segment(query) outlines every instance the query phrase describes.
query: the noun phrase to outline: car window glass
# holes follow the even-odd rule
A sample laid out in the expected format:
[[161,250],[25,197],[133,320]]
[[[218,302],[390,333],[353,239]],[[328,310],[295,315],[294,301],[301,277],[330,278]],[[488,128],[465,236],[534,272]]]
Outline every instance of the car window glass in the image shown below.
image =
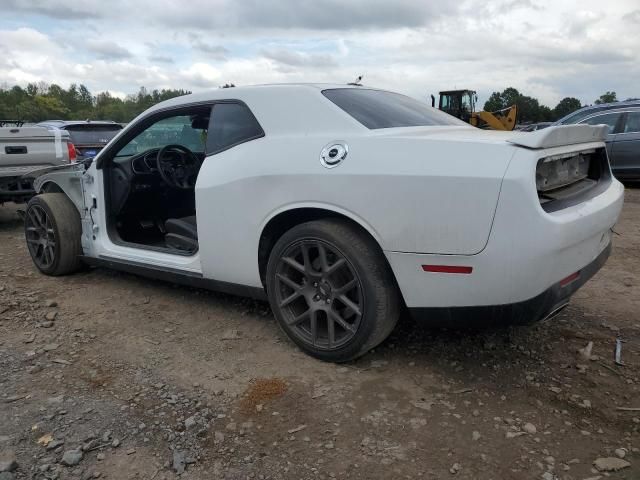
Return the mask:
[[192,115],[181,115],[164,118],[152,124],[135,137],[118,152],[117,157],[134,155],[155,148],[161,148],[167,145],[176,144],[186,147],[194,153],[203,153],[207,136],[208,114],[206,118],[202,118],[202,114],[196,114]]
[[122,128],[121,126],[116,124],[117,125],[85,125],[69,126],[65,128],[69,133],[71,139],[74,144],[105,144],[112,139],[115,135],[119,133]]
[[590,115],[592,115],[598,110],[589,109],[585,110],[580,110],[569,115],[560,121],[559,123],[564,124],[573,124],[577,123],[581,120]]
[[621,114],[619,113],[606,113],[608,114],[597,115],[593,117],[587,119],[581,122],[579,122],[583,124],[596,125],[604,124],[608,126],[608,133],[613,133],[617,122]]
[[633,112],[628,112],[626,122],[624,133],[633,133],[640,132],[640,111]]
[[384,91],[355,88],[344,88],[342,89],[329,89],[322,92],[324,96],[369,129],[375,129],[399,127],[446,125],[469,125],[456,118],[409,97],[400,94]]
[[209,132],[206,145],[208,154],[216,153],[243,142],[264,136],[263,130],[252,113],[246,105],[239,103],[219,103],[214,105],[209,126]]

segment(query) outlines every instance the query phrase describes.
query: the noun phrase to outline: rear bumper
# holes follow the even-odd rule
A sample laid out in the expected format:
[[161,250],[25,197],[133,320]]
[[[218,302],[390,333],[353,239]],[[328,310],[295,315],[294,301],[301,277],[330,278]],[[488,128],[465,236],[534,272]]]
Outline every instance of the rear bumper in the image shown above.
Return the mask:
[[415,307],[408,310],[416,320],[427,323],[432,326],[451,327],[505,324],[519,324],[538,321],[554,315],[567,305],[571,296],[594,275],[606,262],[612,250],[612,245],[610,241],[603,251],[594,260],[579,271],[577,277],[569,282],[559,281],[537,296],[524,301],[508,304],[465,307]]
[[[608,187],[598,195],[577,205],[553,212],[547,212],[542,209],[534,191],[526,192],[527,185],[523,174],[505,178],[488,243],[483,251],[475,255],[445,255],[385,252],[408,309],[475,309],[482,306],[485,312],[494,309],[509,311],[518,305],[530,308],[533,302],[540,310],[529,315],[538,318],[547,312],[554,287],[562,280],[593,264],[596,271],[609,254],[602,254],[610,249],[611,229],[617,221],[623,205],[624,186],[612,178]],[[467,274],[445,273],[422,269],[426,265],[455,267]],[[583,272],[579,285],[586,281],[587,274]]]

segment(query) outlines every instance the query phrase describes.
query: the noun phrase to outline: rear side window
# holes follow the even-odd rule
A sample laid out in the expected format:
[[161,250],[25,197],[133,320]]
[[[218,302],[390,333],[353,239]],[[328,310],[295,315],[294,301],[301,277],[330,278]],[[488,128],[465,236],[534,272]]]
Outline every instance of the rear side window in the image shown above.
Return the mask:
[[460,125],[469,126],[465,122],[438,110],[434,109],[423,103],[406,96],[396,93],[377,90],[354,88],[346,88],[344,89],[329,89],[322,92],[324,96],[369,129],[376,129],[400,127]]
[[216,103],[213,108],[210,120],[206,146],[207,154],[217,153],[236,145],[242,143],[264,136],[264,132],[252,113],[246,105],[239,103]]
[[603,114],[592,117],[581,122],[582,124],[597,125],[604,124],[608,126],[608,132],[609,134],[613,133],[620,117],[622,113],[606,113],[608,114]]
[[622,133],[636,133],[640,132],[640,111],[633,112],[628,112],[625,127]]
[[114,124],[116,125],[86,125],[70,126],[65,128],[69,133],[71,140],[74,144],[80,145],[84,144],[91,145],[104,145],[110,141],[115,135],[119,133],[122,128],[120,125]]

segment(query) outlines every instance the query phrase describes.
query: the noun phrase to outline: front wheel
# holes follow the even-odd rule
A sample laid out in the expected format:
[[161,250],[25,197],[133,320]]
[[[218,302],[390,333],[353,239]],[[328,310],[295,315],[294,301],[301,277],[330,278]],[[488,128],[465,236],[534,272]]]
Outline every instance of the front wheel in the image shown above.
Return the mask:
[[357,227],[344,220],[328,219],[301,224],[286,232],[277,242],[270,255],[267,270],[267,292],[272,309],[281,328],[306,353],[325,361],[344,362],[357,358],[386,339],[393,329],[399,316],[399,295],[393,276],[380,248],[372,239]]
[[82,228],[79,214],[76,208],[69,198],[63,193],[45,193],[33,197],[28,204],[25,216],[25,236],[29,252],[36,267],[44,274],[54,276],[69,274],[81,268],[80,254],[82,254],[81,239]]

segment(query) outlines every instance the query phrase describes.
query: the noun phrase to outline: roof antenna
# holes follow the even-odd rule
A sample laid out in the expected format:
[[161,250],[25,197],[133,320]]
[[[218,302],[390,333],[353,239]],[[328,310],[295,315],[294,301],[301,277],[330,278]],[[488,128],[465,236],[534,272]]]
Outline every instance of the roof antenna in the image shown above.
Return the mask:
[[355,82],[348,83],[348,85],[355,86],[362,86],[362,84],[361,82],[363,78],[363,75],[359,75],[356,79]]

